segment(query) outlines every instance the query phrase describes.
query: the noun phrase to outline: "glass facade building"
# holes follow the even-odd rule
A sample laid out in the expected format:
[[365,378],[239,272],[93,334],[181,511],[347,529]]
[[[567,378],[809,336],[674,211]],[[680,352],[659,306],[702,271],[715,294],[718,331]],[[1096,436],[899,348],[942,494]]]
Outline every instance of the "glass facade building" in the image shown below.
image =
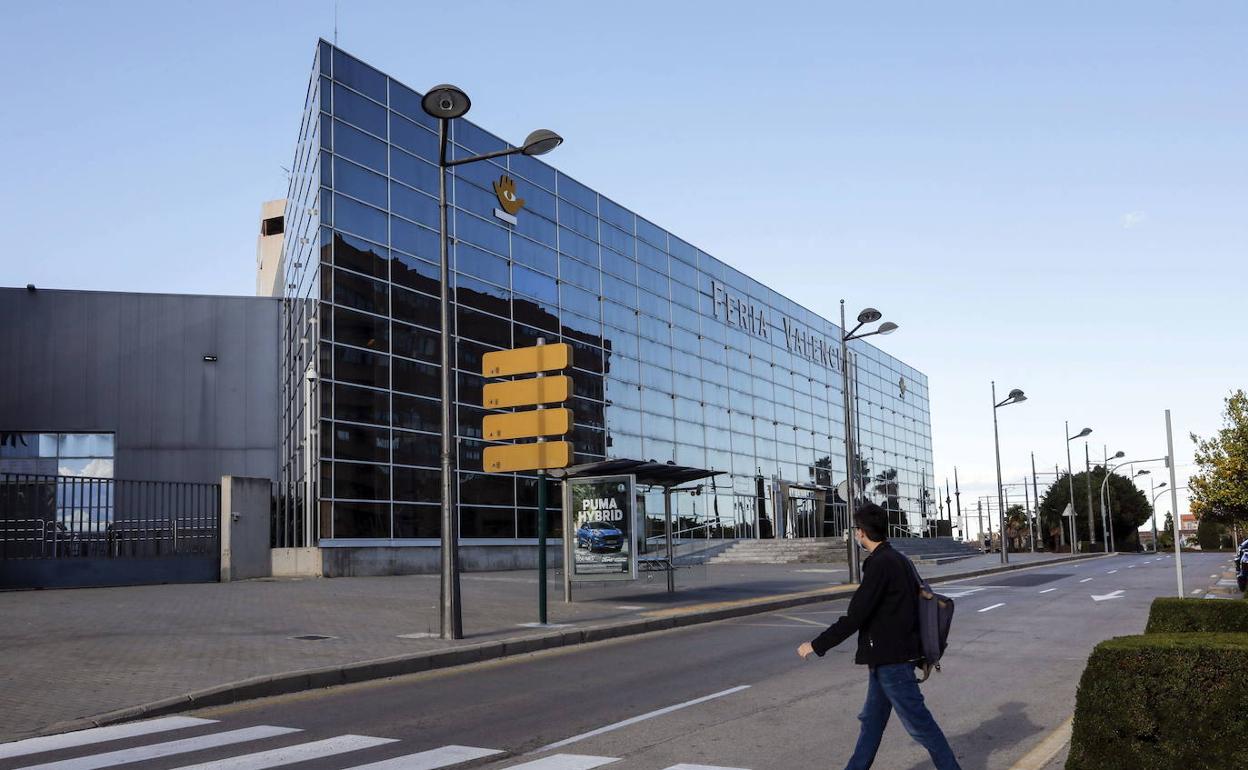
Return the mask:
[[[844,424],[837,326],[545,163],[519,154],[454,168],[448,182],[457,377],[456,427],[461,538],[467,543],[521,543],[536,537],[536,478],[529,474],[483,474],[481,355],[492,350],[566,340],[574,349],[573,443],[576,463],[613,458],[671,461],[725,472],[702,495],[675,497],[681,521],[716,521],[717,535],[756,535],[757,517],[775,519],[776,489],[828,490],[845,478]],[[310,80],[288,196],[284,253],[286,319],[283,331],[283,473],[275,545],[406,544],[439,537],[440,341],[437,124],[420,109],[421,94],[321,40]],[[855,342],[859,454],[868,496],[896,511],[896,522],[917,532],[934,499],[927,377],[865,342]],[[463,118],[451,123],[451,158],[502,150],[507,143]],[[500,205],[494,186],[505,174],[525,203],[512,222],[495,214]]]

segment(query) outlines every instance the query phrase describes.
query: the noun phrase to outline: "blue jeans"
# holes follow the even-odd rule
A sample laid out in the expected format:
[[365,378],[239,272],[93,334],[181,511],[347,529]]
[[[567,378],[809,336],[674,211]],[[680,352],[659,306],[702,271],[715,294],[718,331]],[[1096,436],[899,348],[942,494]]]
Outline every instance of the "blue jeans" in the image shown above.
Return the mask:
[[845,770],[867,770],[873,763],[891,713],[894,709],[908,733],[928,751],[937,770],[961,770],[959,765],[943,733],[925,705],[912,663],[875,666],[870,667],[868,694],[860,715],[861,731],[853,754]]

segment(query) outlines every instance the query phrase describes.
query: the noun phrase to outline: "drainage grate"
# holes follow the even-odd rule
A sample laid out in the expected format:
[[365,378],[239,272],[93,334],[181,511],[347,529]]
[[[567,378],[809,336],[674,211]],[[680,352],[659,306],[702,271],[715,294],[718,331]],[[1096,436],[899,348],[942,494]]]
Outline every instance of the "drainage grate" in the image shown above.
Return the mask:
[[290,637],[292,639],[306,641],[318,641],[335,639],[336,637],[326,635],[312,634],[308,634],[304,635],[301,635]]

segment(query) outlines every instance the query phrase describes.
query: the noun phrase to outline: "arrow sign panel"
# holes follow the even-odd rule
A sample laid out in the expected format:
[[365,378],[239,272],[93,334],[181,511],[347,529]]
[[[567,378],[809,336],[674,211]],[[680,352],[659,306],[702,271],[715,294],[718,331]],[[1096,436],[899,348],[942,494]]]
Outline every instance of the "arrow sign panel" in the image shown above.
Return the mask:
[[1119,590],[1103,595],[1090,595],[1096,602],[1113,599],[1122,598],[1123,590]]
[[564,369],[571,366],[571,345],[567,343],[559,343],[491,352],[482,355],[482,374],[487,377],[497,377],[544,372]]
[[568,434],[572,427],[572,411],[566,408],[558,408],[502,414],[486,415],[483,420],[483,436],[489,440],[503,440]]
[[485,471],[494,473],[533,470],[540,470],[566,467],[571,463],[572,451],[571,443],[566,441],[547,442],[485,447],[482,465]]
[[566,401],[570,398],[572,387],[571,377],[560,375],[486,384],[483,390],[483,405],[487,408],[501,408],[527,406]]

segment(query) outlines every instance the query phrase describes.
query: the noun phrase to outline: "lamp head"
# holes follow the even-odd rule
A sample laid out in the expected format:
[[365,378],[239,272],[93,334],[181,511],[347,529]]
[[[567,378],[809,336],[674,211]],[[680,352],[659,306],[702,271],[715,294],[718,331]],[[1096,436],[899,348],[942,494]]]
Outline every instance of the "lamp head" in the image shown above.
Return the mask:
[[891,333],[895,331],[899,328],[898,324],[891,322],[884,322],[875,332],[882,335]]
[[469,97],[458,87],[448,84],[433,86],[425,95],[422,100],[422,107],[425,112],[435,118],[448,120],[461,117],[469,111],[471,104]]
[[527,136],[523,145],[522,154],[530,156],[534,156],[546,154],[560,145],[563,141],[562,137],[552,131],[545,129],[539,129],[532,132]]
[[1012,389],[1008,395],[1009,402],[1016,403],[1024,401],[1028,398],[1021,389]]
[[1093,432],[1091,428],[1085,426],[1081,431],[1076,437],[1077,438],[1081,437],[1085,437],[1089,435]]
[[1122,458],[1125,456],[1125,452],[1121,451],[1117,451],[1112,457],[1112,459],[1117,459]]
[[1156,487],[1159,489],[1167,486],[1169,482],[1162,482]]
[[882,318],[882,313],[876,309],[868,307],[863,310],[858,314],[857,319],[858,323],[862,324],[875,322]]
[[1146,469],[1141,469],[1134,475],[1136,476],[1151,475],[1151,471]]

